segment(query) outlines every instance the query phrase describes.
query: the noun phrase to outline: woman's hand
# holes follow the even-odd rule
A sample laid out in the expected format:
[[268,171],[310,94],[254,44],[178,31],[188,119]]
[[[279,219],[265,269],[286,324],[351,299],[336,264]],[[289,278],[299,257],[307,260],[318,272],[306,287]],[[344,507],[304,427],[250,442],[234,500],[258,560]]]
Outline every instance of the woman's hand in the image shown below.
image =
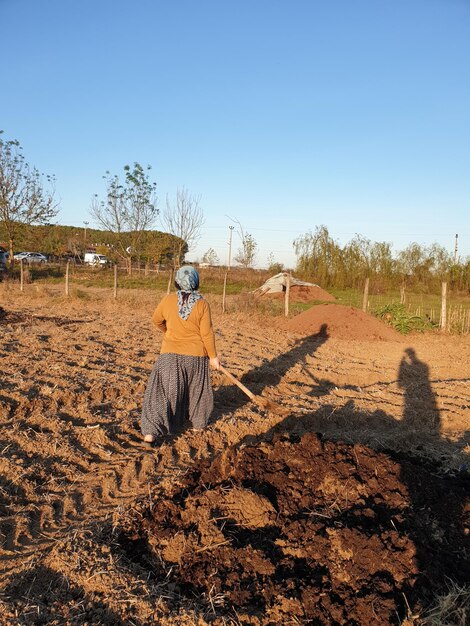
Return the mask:
[[220,362],[219,357],[213,357],[215,358],[210,358],[210,366],[212,369],[219,370],[220,368],[221,363]]

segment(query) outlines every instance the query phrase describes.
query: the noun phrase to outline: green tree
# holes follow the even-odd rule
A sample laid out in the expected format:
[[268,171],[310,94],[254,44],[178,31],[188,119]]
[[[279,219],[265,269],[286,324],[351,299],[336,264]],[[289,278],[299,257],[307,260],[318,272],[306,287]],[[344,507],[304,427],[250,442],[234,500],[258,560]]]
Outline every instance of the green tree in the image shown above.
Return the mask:
[[268,256],[267,263],[268,261],[268,271],[272,274],[274,275],[280,273],[284,270],[284,266],[282,263],[276,262],[274,258],[274,255],[271,251]]
[[238,251],[235,257],[235,261],[241,265],[246,268],[252,267],[255,261],[257,249],[257,243],[252,235],[246,232],[241,231],[241,247]]
[[385,278],[390,279],[392,278],[396,271],[396,262],[393,257],[391,244],[386,242],[374,242],[370,249],[370,267],[372,272]]
[[398,262],[398,269],[402,274],[410,276],[417,275],[426,264],[426,255],[425,250],[422,246],[415,242],[413,242],[404,249],[399,252],[397,260]]
[[340,271],[343,266],[341,250],[339,246],[331,237],[326,226],[322,225],[316,227],[313,233],[311,231],[297,238],[293,243],[295,252],[297,257],[297,271],[307,278],[313,279],[320,285],[327,287],[333,284]]
[[168,233],[164,233],[157,231],[146,231],[143,236],[142,245],[143,253],[146,259],[154,262],[154,263],[166,265],[173,262],[174,249],[179,247],[180,243],[181,243],[184,255],[188,251],[185,246],[185,242],[174,242],[174,236]]
[[13,263],[13,248],[16,236],[24,225],[49,223],[58,213],[57,204],[54,199],[54,177],[42,174],[28,163],[22,153],[22,148],[17,140],[6,141],[0,136],[0,223],[4,235],[8,241],[10,252],[10,262]]
[[358,234],[349,242],[345,245],[342,251],[343,263],[347,279],[346,280],[348,285],[358,286],[364,279],[370,275],[370,261],[371,241]]
[[141,244],[143,233],[153,225],[158,214],[156,192],[156,182],[152,182],[148,176],[152,166],[148,165],[145,169],[136,161],[132,168],[128,165],[124,166],[124,180],[122,184],[118,175],[111,175],[109,171],[103,177],[106,181],[106,200],[100,200],[96,194],[92,199],[91,214],[98,223],[113,234],[113,243],[115,252],[128,263],[128,267],[130,272],[132,255],[140,256],[142,253]]
[[441,281],[447,280],[449,277],[451,269],[453,265],[453,255],[448,252],[444,247],[436,243],[435,243],[427,248],[427,256],[432,262],[431,268],[434,275]]

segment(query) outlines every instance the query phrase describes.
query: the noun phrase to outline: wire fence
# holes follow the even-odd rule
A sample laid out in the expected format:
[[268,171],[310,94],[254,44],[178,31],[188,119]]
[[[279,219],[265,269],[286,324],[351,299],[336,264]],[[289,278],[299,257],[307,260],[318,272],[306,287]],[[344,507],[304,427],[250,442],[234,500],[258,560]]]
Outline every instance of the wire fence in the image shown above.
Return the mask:
[[[403,288],[399,291],[370,294],[366,291],[357,289],[331,289],[330,293],[335,297],[338,304],[355,307],[380,317],[390,324],[418,330],[437,328],[453,334],[470,334],[470,296],[466,294],[448,293],[442,294],[407,291]],[[19,264],[3,275],[3,280],[23,291],[32,283],[45,283],[63,285],[63,293],[67,296],[73,295],[73,288],[85,287],[97,287],[109,290],[110,298],[116,299],[120,289],[150,289],[164,293],[173,289],[173,269],[156,265],[96,267],[75,264],[68,262],[34,266]],[[218,295],[239,296],[244,307],[256,307],[274,315],[281,315],[285,312],[290,315],[294,315],[319,301],[312,301],[299,304],[295,302],[295,295],[291,293],[291,305],[274,303],[270,306],[248,298],[249,294],[262,285],[271,274],[266,270],[219,267],[199,267],[204,293]],[[225,312],[225,298],[222,306]],[[231,307],[235,304],[232,297]]]

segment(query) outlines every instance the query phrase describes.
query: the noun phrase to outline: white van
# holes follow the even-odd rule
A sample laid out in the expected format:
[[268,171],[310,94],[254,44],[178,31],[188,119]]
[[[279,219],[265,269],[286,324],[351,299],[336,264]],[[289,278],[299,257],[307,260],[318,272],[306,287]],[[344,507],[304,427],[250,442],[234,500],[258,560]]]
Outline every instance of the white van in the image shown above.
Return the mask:
[[93,253],[85,253],[84,258],[84,263],[89,265],[100,266],[105,266],[109,263],[109,259],[105,255]]

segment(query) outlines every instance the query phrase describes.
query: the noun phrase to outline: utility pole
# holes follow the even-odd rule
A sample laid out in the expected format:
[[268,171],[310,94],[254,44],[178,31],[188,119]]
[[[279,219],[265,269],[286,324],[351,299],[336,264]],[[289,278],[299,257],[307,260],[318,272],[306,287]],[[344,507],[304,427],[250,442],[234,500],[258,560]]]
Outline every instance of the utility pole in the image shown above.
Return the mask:
[[232,238],[234,227],[235,226],[229,226],[230,233],[229,236],[229,247],[228,266],[228,270],[230,270],[231,266],[231,258],[232,242]]
[[454,257],[454,265],[457,264],[458,258],[458,234],[456,234],[455,237]]
[[226,307],[226,290],[227,276],[230,269],[231,263],[231,253],[232,241],[232,237],[234,226],[229,226],[229,251],[227,271],[225,272],[223,288],[222,303],[222,312],[225,313]]
[[84,242],[85,250],[86,252],[86,248],[87,232],[87,227],[89,223],[88,221],[84,221],[83,223],[85,227],[84,230]]

